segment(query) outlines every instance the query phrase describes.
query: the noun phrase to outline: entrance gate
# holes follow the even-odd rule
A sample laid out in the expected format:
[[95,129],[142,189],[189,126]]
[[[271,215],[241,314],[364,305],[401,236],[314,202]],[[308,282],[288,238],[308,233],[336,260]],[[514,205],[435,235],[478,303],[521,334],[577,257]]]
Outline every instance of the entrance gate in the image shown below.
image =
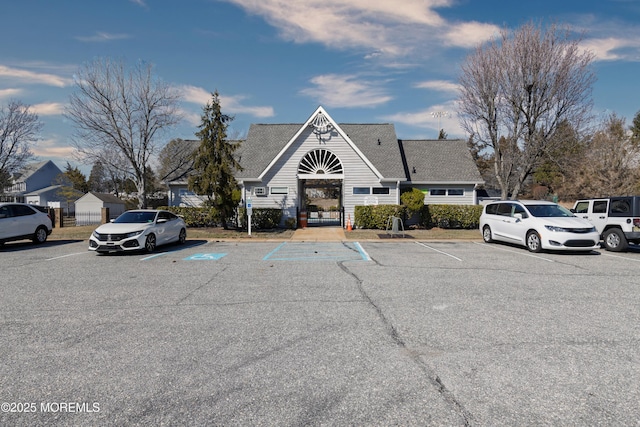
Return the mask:
[[301,181],[302,185],[303,205],[301,209],[307,213],[307,222],[308,226],[342,226],[342,181],[338,179],[308,179]]

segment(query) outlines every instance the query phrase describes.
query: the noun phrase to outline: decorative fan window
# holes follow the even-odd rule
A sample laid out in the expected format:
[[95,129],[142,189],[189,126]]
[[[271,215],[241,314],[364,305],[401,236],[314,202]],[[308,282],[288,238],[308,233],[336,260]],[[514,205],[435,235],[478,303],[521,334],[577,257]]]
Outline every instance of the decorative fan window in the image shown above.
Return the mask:
[[303,174],[312,174],[316,175],[331,174],[342,174],[343,172],[342,164],[335,154],[330,151],[323,149],[316,149],[306,154],[299,164],[298,173]]

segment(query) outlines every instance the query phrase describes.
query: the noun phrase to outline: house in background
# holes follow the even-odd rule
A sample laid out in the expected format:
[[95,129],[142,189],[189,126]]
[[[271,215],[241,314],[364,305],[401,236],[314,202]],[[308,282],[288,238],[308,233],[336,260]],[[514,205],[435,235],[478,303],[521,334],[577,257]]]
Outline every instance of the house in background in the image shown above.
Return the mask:
[[26,195],[55,185],[58,177],[63,172],[51,160],[40,162],[27,165],[21,170],[13,175],[12,180],[12,185],[5,189],[3,197],[6,201],[17,202],[25,202]]
[[[244,203],[251,200],[253,208],[277,208],[283,210],[283,219],[307,217],[308,225],[346,225],[346,218],[354,219],[355,205],[399,204],[402,190],[414,187],[423,190],[426,204],[478,204],[477,189],[484,182],[464,140],[398,140],[393,124],[337,124],[322,107],[318,107],[306,122],[297,124],[252,124],[246,138],[234,155],[244,170],[236,172],[235,177],[241,188]],[[169,205],[185,204],[185,197],[197,197],[188,191],[185,180],[168,183],[170,190]]]
[[67,212],[67,207],[65,206],[64,199],[59,193],[59,191],[62,187],[62,185],[51,185],[51,186],[27,193],[24,194],[24,201],[25,203],[56,208],[64,207]]
[[117,217],[126,210],[124,201],[111,194],[103,193],[89,192],[78,199],[75,203],[75,211],[76,225],[83,225],[100,224],[102,221],[102,214],[103,208],[108,208],[109,212],[108,218],[104,218],[108,221]]

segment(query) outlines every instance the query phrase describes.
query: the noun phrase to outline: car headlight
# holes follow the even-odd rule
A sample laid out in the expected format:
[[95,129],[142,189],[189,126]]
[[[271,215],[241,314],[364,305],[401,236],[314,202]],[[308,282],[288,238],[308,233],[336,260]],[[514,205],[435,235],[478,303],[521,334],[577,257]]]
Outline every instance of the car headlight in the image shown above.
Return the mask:
[[140,230],[132,232],[126,234],[125,237],[127,238],[137,236],[143,233],[144,230]]
[[94,230],[92,233],[93,237],[97,238],[98,240],[100,236],[100,234],[96,231]]
[[549,225],[545,225],[545,228],[550,231],[555,232],[566,232],[567,230],[566,228],[555,226]]

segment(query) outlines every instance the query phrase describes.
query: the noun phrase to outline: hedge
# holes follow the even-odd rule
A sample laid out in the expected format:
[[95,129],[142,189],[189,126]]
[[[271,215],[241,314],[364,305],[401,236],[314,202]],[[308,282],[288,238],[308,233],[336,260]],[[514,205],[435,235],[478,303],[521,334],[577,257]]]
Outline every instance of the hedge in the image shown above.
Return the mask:
[[[278,228],[282,219],[283,211],[279,208],[252,208],[252,229],[273,229]],[[239,213],[241,220],[241,226],[244,230],[248,228],[248,219],[245,208],[239,208]]]
[[[469,229],[477,228],[479,224],[479,220],[483,207],[480,205],[426,205],[421,209],[420,216],[420,225],[424,227],[456,228]],[[354,227],[369,229],[386,229],[390,215],[402,218],[406,220],[408,211],[405,205],[370,205],[368,206],[355,206],[354,215]]]
[[426,205],[430,219],[429,225],[441,228],[454,228],[471,229],[478,228],[479,224],[479,219],[482,212],[483,206],[479,205]]
[[405,218],[406,214],[406,207],[399,205],[369,205],[367,206],[355,206],[354,213],[354,227],[358,228],[375,229],[386,229],[388,220],[390,216]]
[[182,217],[188,227],[214,227],[220,225],[219,214],[216,208],[212,207],[183,207],[171,206],[169,207],[166,206],[157,208],[170,211]]

